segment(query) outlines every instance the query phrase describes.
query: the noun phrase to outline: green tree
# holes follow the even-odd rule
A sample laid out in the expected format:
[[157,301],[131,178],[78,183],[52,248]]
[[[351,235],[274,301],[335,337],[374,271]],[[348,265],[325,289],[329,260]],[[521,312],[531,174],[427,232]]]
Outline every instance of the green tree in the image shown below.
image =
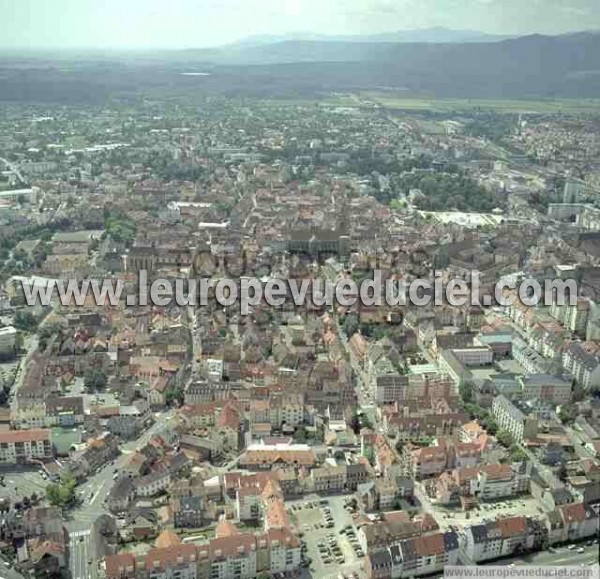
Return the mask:
[[507,448],[510,448],[514,444],[514,440],[512,436],[508,431],[504,429],[500,429],[496,435],[498,442]]
[[360,416],[360,420],[361,428],[366,428],[372,430],[374,429],[373,425],[369,417],[364,413],[363,412]]
[[105,220],[104,225],[106,232],[114,241],[129,244],[136,238],[137,227],[134,221],[126,215],[124,213],[107,211],[105,214]]
[[569,424],[574,422],[575,416],[575,407],[571,404],[560,405],[558,416],[563,424]]
[[482,418],[480,422],[487,432],[492,435],[496,435],[498,431],[498,426],[496,422],[492,416],[488,414],[486,417]]
[[514,443],[509,446],[509,453],[511,458],[513,462],[520,462],[527,459],[527,455],[519,445]]
[[474,403],[473,389],[471,383],[461,383],[459,390],[460,396],[464,403]]
[[51,505],[63,508],[71,506],[75,503],[76,495],[75,491],[76,487],[76,479],[71,475],[65,475],[59,483],[55,483],[49,484],[46,488],[46,498]]
[[18,262],[29,263],[29,259],[26,252],[24,250],[20,249],[15,249],[13,252],[13,259]]
[[15,351],[17,352],[21,352],[24,348],[24,338],[22,333],[18,332],[15,337]]
[[349,339],[352,336],[359,330],[360,324],[358,317],[354,314],[348,314],[344,320],[343,326],[344,332]]
[[106,373],[102,369],[92,368],[87,370],[84,377],[84,384],[85,388],[89,391],[98,391],[102,390],[106,387],[108,380]]
[[57,336],[60,341],[62,338],[62,327],[57,324],[48,324],[41,328],[38,334],[38,345],[41,352],[45,351],[47,347],[49,341],[53,336]]
[[294,436],[294,442],[299,443],[306,443],[306,442],[308,438],[308,434],[306,429],[303,425],[299,425],[295,431]]
[[16,314],[13,321],[14,327],[20,330],[31,332],[35,330],[38,325],[38,321],[36,317],[30,312],[25,310],[19,310]]
[[184,394],[181,388],[180,388],[174,384],[168,388],[165,395],[167,404],[174,404],[178,405],[183,403],[184,398]]

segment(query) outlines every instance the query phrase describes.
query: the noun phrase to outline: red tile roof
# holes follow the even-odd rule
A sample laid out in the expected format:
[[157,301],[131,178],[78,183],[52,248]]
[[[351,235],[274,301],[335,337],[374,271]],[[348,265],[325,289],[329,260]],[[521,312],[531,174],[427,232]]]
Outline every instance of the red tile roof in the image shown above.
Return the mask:
[[197,557],[197,549],[195,545],[191,544],[183,544],[165,548],[155,548],[149,551],[145,560],[145,567],[149,572],[153,569],[164,569],[170,567],[176,567],[182,565],[188,565],[195,562]]
[[131,577],[135,576],[136,562],[135,556],[131,553],[123,553],[121,554],[105,556],[105,565],[106,575],[108,579],[127,577]]
[[513,537],[526,534],[526,518],[522,516],[518,517],[512,517],[497,519],[496,524],[497,528],[501,533],[503,538]]
[[231,537],[239,534],[239,530],[236,527],[231,521],[226,520],[222,520],[216,525],[215,536],[218,538]]
[[562,505],[557,507],[557,509],[561,514],[565,523],[566,524],[577,523],[581,523],[585,521],[586,517],[586,513],[584,505],[580,502],[581,503],[577,503]]
[[414,538],[413,543],[416,552],[420,557],[429,556],[440,555],[444,553],[444,541],[443,534],[437,532],[436,534],[426,535]]
[[155,546],[158,548],[168,548],[179,545],[181,544],[181,540],[175,532],[171,530],[165,530],[158,536],[155,542]]
[[256,539],[253,534],[245,533],[239,533],[234,536],[228,537],[219,537],[210,541],[209,551],[211,560],[222,560],[228,558],[236,558],[244,556],[256,549]]
[[50,441],[50,430],[42,429],[34,429],[32,430],[17,430],[0,432],[0,443],[19,443],[43,441]]

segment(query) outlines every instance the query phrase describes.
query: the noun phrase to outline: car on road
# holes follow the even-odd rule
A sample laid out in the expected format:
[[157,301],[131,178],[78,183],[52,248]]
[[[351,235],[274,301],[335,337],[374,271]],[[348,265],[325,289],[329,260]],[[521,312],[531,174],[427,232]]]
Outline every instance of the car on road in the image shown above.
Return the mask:
[[577,549],[577,553],[581,554],[585,552],[585,549],[582,547],[581,547]]

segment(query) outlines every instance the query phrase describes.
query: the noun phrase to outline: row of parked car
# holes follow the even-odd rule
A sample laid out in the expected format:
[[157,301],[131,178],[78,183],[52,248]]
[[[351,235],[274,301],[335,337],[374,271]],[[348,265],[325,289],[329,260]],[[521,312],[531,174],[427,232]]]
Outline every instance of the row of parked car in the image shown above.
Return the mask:
[[325,540],[320,541],[317,545],[320,554],[324,564],[330,564],[334,561],[339,564],[343,564],[345,560],[335,534],[329,534]]
[[301,540],[301,566],[304,567],[309,567],[312,562],[312,560],[308,555],[308,549],[307,544],[305,540]]
[[361,558],[365,556],[362,548],[360,545],[353,527],[349,525],[345,527],[340,531],[341,534],[345,534],[357,557]]
[[334,522],[329,506],[321,504],[321,508],[322,510],[326,528],[333,528],[334,526]]

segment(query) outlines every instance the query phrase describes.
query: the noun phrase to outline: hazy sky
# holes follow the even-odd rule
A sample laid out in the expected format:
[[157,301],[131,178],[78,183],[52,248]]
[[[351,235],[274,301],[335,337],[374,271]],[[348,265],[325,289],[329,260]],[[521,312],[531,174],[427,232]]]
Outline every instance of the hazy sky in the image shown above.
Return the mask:
[[588,29],[600,29],[600,0],[0,0],[0,48],[73,48],[77,47],[116,48],[161,47],[169,48],[214,46],[258,34],[281,34],[301,31],[325,34],[362,34],[440,26],[461,29],[473,29],[497,33],[563,32]]

